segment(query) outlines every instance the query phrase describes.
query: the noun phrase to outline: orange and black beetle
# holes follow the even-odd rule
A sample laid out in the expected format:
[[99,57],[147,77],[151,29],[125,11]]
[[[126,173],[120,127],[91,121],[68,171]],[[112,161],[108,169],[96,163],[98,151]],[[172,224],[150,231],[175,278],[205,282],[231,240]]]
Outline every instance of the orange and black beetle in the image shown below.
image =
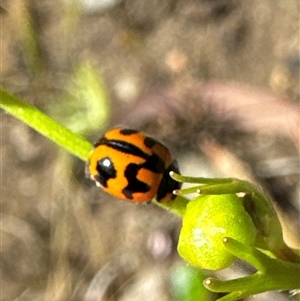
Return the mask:
[[93,180],[106,191],[115,197],[135,202],[144,202],[149,201],[156,196],[157,201],[166,201],[176,198],[172,191],[181,187],[181,183],[177,182],[170,177],[169,172],[172,171],[179,173],[177,161],[173,159],[168,149],[162,144],[156,140],[147,136],[142,132],[130,129],[116,128],[107,132],[95,145],[93,150],[90,154],[88,165],[88,171],[92,180]]

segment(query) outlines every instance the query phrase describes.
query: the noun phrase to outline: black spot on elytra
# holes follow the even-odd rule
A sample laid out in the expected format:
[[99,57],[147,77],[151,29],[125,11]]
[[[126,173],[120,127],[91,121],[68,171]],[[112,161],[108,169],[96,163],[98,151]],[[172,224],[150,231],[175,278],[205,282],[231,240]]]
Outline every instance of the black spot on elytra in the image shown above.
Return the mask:
[[145,162],[139,165],[138,164],[130,163],[126,168],[124,175],[128,181],[128,185],[122,191],[126,198],[132,199],[133,197],[133,193],[134,193],[141,192],[139,193],[147,192],[152,188],[147,184],[137,179],[137,175],[140,169],[146,169],[152,172],[157,174],[161,174],[165,172],[165,166],[164,162],[160,157],[155,154],[154,154],[148,158]]
[[128,184],[122,191],[126,198],[131,199],[133,199],[133,193],[138,193],[136,192],[144,193],[149,191],[150,190],[150,186],[136,178],[139,170],[142,168],[142,165],[138,165],[133,163],[130,163],[126,168],[124,175],[126,178],[128,182]]
[[118,140],[109,140],[106,145],[109,147],[110,147],[124,153],[129,154],[140,157],[146,159],[150,158],[149,157],[149,155],[141,150],[141,149],[133,144],[124,141]]
[[146,147],[151,148],[158,142],[154,139],[150,137],[146,137],[144,140],[144,143]]
[[120,132],[122,135],[131,135],[139,132],[139,131],[131,129],[121,129]]
[[129,154],[140,157],[147,160],[150,156],[151,155],[149,155],[141,150],[141,149],[133,144],[129,143],[125,141],[112,139],[108,139],[104,137],[103,136],[95,145],[95,147],[102,145],[104,145],[108,147],[116,150],[126,154]]
[[97,164],[96,171],[97,169],[98,173],[95,177],[98,182],[104,187],[106,188],[108,187],[107,182],[108,180],[112,178],[116,178],[117,173],[113,163],[111,159],[109,157],[105,157],[98,161]]
[[155,173],[164,173],[165,171],[165,164],[164,162],[158,155],[154,154],[148,158],[145,163],[144,163],[140,166]]

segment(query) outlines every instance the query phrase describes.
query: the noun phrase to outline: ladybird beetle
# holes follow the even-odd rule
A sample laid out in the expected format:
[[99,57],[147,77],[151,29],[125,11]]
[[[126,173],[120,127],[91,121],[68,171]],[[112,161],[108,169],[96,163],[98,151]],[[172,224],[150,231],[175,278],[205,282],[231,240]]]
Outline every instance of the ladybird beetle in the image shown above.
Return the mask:
[[172,191],[181,187],[181,183],[177,182],[170,177],[169,172],[172,171],[179,173],[177,161],[172,158],[168,149],[162,144],[156,140],[147,136],[142,132],[130,129],[116,128],[108,131],[94,146],[94,150],[90,153],[87,169],[91,179],[95,181],[97,185],[101,187],[107,192],[116,197],[134,202],[143,202],[150,201],[156,196],[157,201],[166,201],[176,198]]

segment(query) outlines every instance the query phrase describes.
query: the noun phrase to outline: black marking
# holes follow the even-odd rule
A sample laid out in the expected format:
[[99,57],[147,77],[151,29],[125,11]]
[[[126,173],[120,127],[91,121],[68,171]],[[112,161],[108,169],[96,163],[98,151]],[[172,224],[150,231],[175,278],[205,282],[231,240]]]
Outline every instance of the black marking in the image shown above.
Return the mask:
[[126,168],[124,175],[126,177],[128,184],[122,191],[126,198],[131,199],[133,198],[133,193],[139,193],[137,192],[144,193],[150,191],[151,187],[147,184],[137,179],[137,175],[140,169],[146,169],[154,173],[161,174],[165,172],[165,166],[163,161],[160,157],[155,154],[151,156],[145,162],[139,165],[138,164],[130,163]]
[[145,137],[144,142],[144,143],[146,147],[151,148],[156,144],[158,143],[156,140],[150,137]]
[[130,135],[138,133],[139,131],[131,129],[122,129],[121,128],[120,133],[127,136],[128,135]]
[[126,168],[124,175],[126,178],[128,182],[128,184],[122,191],[126,198],[131,199],[133,199],[133,193],[138,193],[136,192],[144,193],[150,191],[150,186],[136,178],[138,172],[142,167],[142,165],[138,165],[133,163],[130,163]]
[[106,145],[106,146],[114,149],[124,153],[129,154],[140,157],[146,160],[151,156],[144,152],[140,149],[140,148],[130,143],[120,140],[109,140],[105,138],[104,139],[102,138],[99,142],[98,146],[99,145]]
[[99,182],[103,187],[108,188],[107,181],[112,178],[116,178],[117,173],[113,163],[111,159],[109,157],[105,157],[98,161],[97,164],[96,171],[97,169],[98,173],[95,177],[98,183]]
[[140,166],[152,172],[157,173],[164,173],[166,169],[164,161],[158,156],[158,155],[154,154],[148,158],[146,162],[145,162]]
[[180,189],[182,184],[182,183],[176,181],[170,177],[169,172],[173,171],[179,174],[180,173],[178,165],[176,160],[174,160],[171,165],[167,168],[164,174],[161,182],[158,189],[156,197],[157,201],[159,202],[165,198],[169,193],[170,195],[169,200],[173,200],[176,196],[172,194],[173,190]]

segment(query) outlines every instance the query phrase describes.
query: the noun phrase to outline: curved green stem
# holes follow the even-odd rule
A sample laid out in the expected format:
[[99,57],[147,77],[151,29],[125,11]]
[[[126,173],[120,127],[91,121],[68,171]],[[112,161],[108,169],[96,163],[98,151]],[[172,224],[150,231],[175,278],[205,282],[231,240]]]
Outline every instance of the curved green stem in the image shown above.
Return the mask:
[[224,281],[214,278],[209,278],[204,281],[204,285],[210,290],[214,292],[229,292],[229,294],[217,300],[220,301],[231,301],[238,300],[247,296],[273,290],[288,290],[300,288],[300,264],[289,262],[274,258],[268,256],[255,248],[241,244],[241,243],[231,238],[226,238],[224,241],[224,245],[229,252],[251,264],[257,269],[257,272],[251,275],[241,278]]
[[84,138],[74,133],[68,129],[58,123],[35,107],[10,94],[4,90],[0,88],[0,107],[4,109],[8,113],[19,119],[43,135],[56,143],[64,148],[68,151],[82,160],[86,161],[90,152],[92,148],[91,143]]

